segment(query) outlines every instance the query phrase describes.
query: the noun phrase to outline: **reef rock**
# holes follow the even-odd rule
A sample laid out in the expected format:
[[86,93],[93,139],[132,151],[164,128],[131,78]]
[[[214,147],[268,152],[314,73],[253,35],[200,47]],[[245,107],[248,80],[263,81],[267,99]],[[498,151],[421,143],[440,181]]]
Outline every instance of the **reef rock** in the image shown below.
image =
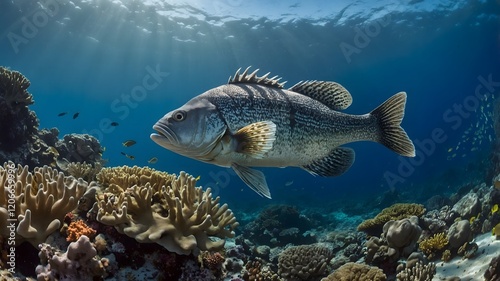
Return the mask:
[[469,218],[476,215],[480,212],[480,205],[479,198],[477,194],[473,192],[470,192],[463,197],[453,206],[452,210],[458,213],[461,217],[465,218]]

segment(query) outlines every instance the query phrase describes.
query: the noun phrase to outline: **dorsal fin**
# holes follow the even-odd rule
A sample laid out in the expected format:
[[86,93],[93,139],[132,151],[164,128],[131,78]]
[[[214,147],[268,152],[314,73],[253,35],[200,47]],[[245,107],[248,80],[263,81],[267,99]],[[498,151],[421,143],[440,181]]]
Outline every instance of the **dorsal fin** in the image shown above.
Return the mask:
[[228,84],[233,84],[246,83],[263,85],[273,87],[279,88],[283,88],[286,81],[280,83],[281,77],[276,76],[269,78],[268,77],[270,73],[269,72],[264,75],[260,77],[256,75],[259,69],[254,70],[252,73],[248,74],[250,67],[248,67],[240,74],[241,68],[238,69],[233,77],[229,76]]
[[352,101],[352,97],[348,91],[341,85],[335,82],[325,81],[314,81],[302,81],[293,86],[289,90],[305,95],[322,103],[334,110],[343,110],[347,108],[351,105]]

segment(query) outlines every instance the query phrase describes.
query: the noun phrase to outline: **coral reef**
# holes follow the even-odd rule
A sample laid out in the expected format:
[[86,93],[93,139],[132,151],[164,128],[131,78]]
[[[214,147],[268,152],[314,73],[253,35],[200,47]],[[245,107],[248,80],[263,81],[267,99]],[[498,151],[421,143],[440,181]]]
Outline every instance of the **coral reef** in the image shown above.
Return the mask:
[[387,278],[383,271],[377,267],[372,267],[367,265],[350,262],[342,266],[331,274],[320,280],[323,281],[385,281]]
[[448,239],[445,233],[441,231],[441,233],[434,234],[433,236],[423,240],[419,242],[419,249],[423,252],[431,259],[434,257],[442,250],[448,245]]
[[66,252],[62,253],[48,244],[42,244],[38,247],[40,248],[39,256],[41,264],[36,268],[37,280],[57,280],[61,281],[68,280],[75,280],[90,281],[95,280],[94,277],[106,277],[106,267],[109,263],[109,260],[97,257],[97,251],[92,245],[88,237],[83,235],[77,241],[70,244]]
[[[104,224],[113,226],[121,233],[133,238],[142,243],[158,243],[170,251],[180,254],[198,254],[200,250],[220,250],[224,245],[226,237],[234,237],[234,230],[238,225],[232,212],[226,204],[220,206],[219,197],[213,199],[210,188],[204,191],[199,187],[195,187],[196,182],[195,178],[183,172],[178,176],[157,171],[146,167],[142,168],[135,167],[131,168],[122,167],[117,169],[113,168],[102,170],[98,177],[101,184],[108,186],[104,198],[98,201],[98,206],[97,220]],[[120,174],[120,176],[106,177],[110,174]]]
[[272,205],[259,213],[258,217],[243,228],[243,234],[246,238],[251,240],[258,244],[263,245],[283,246],[290,243],[296,245],[309,244],[317,242],[315,238],[308,235],[303,234],[313,226],[309,218],[301,214],[296,207],[287,205]]
[[387,222],[391,220],[398,220],[415,216],[419,217],[424,214],[425,210],[422,204],[404,203],[398,203],[384,209],[378,214],[374,218],[363,221],[358,227],[358,231],[362,231],[370,235],[379,235],[382,230],[383,225]]
[[392,220],[387,222],[383,227],[383,237],[386,238],[388,246],[397,250],[400,255],[406,258],[411,254],[416,247],[416,244],[422,232],[422,231],[418,224],[418,217],[414,216],[410,216],[412,217],[394,221]]
[[79,162],[72,162],[68,164],[66,168],[65,173],[72,176],[76,178],[81,178],[88,182],[94,181],[98,178],[96,178],[97,174],[101,171],[102,167],[102,163],[100,162],[95,162],[94,165],[86,163],[86,162],[81,163]]
[[313,280],[313,278],[321,277],[326,275],[328,271],[328,265],[334,254],[333,251],[326,246],[321,244],[308,245],[294,246],[286,249],[279,255],[278,264],[278,274],[286,280],[294,281],[307,280]]
[[430,263],[425,265],[422,262],[418,261],[413,267],[408,267],[399,273],[397,275],[397,280],[400,281],[425,281],[432,280],[433,277],[436,272],[436,267],[434,263]]
[[91,238],[96,235],[96,231],[87,225],[81,220],[77,220],[70,223],[66,231],[67,235],[67,239],[65,240],[73,242],[78,240],[82,235],[84,235]]
[[269,268],[269,266],[263,264],[263,262],[259,260],[253,260],[248,262],[245,266],[245,270],[243,272],[243,280],[248,281],[282,281],[283,279],[276,274],[273,270]]
[[35,113],[27,107],[34,103],[32,95],[26,90],[30,85],[30,81],[19,72],[0,67],[0,108],[3,108],[0,112],[0,163],[11,161],[22,166],[28,165],[30,169],[47,165],[65,170],[64,166],[70,162],[102,163],[102,149],[97,139],[89,135],[73,134],[66,135],[63,140],[58,140],[59,129],[55,128],[38,130],[39,122]]
[[[15,227],[16,231],[16,246],[23,241],[28,241],[35,247],[44,242],[48,235],[59,229],[66,214],[76,208],[78,203],[79,198],[83,195],[88,186],[87,182],[71,177],[66,177],[63,173],[51,168],[47,166],[34,168],[33,173],[28,170],[28,166],[16,166],[11,162],[3,165],[0,169],[0,210],[0,235],[4,237],[9,237],[9,230]],[[13,218],[17,218],[18,222],[17,228],[14,223],[7,221]]]
[[[3,108],[0,112],[0,151],[6,151],[11,152],[26,144],[37,131],[38,124],[38,120],[34,112],[28,109],[28,105],[34,103],[32,95],[26,90],[30,85],[30,81],[19,72],[10,70],[0,66],[0,108]],[[2,157],[0,159],[2,162],[7,160]]]

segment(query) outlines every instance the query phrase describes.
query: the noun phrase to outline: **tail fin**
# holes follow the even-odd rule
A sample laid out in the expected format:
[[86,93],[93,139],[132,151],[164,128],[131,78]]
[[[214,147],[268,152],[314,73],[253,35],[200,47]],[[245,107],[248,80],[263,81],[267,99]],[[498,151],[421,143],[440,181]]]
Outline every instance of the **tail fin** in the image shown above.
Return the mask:
[[379,142],[390,149],[403,156],[414,157],[415,155],[415,147],[405,131],[400,125],[403,118],[406,100],[406,92],[399,92],[384,102],[370,113],[372,115],[377,119],[379,127],[381,133]]

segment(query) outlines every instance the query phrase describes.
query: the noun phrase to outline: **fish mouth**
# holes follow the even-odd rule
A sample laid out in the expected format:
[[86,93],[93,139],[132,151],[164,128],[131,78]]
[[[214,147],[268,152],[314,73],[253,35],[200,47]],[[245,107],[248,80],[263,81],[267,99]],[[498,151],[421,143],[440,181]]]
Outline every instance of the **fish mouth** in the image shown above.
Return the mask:
[[156,123],[153,127],[153,129],[158,133],[154,133],[150,135],[151,139],[161,145],[167,145],[171,146],[174,145],[174,146],[179,144],[179,141],[176,134],[167,126],[163,124],[159,123]]

